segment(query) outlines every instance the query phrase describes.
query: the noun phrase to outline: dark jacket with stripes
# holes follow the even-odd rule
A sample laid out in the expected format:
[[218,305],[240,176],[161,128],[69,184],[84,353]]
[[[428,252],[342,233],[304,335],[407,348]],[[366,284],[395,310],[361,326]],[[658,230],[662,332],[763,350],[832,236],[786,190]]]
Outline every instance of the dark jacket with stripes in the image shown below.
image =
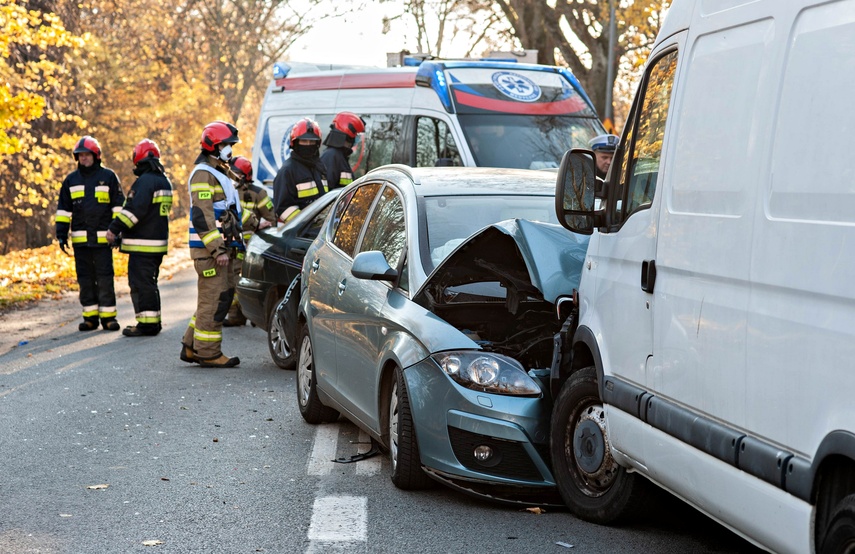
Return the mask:
[[69,241],[74,247],[89,246],[109,246],[106,239],[106,232],[115,215],[120,211],[124,201],[124,195],[118,178],[112,170],[101,166],[97,160],[89,169],[81,166],[66,177],[61,186],[57,207],[55,237],[61,242]]
[[285,161],[277,173],[273,184],[275,211],[280,222],[287,222],[312,202],[327,192],[327,182],[320,163],[313,167],[308,166],[298,161],[292,156]]
[[138,163],[134,171],[138,177],[131,187],[125,205],[110,225],[110,229],[113,233],[122,235],[120,250],[127,253],[155,255],[163,255],[167,253],[169,234],[169,214],[171,209],[173,196],[172,186],[159,162],[152,157]]

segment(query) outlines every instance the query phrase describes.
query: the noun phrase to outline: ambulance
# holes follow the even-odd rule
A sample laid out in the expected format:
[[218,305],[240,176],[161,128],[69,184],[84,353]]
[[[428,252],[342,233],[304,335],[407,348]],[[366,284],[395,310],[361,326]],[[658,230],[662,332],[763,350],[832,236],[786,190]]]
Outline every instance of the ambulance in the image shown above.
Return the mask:
[[364,118],[367,129],[357,142],[350,160],[357,178],[369,170],[384,164],[399,163],[411,166],[476,166],[545,169],[557,168],[563,154],[569,148],[585,146],[590,138],[605,132],[590,100],[578,81],[567,68],[491,60],[426,61],[416,58],[405,58],[403,67],[376,68],[281,62],[274,65],[273,78],[266,93],[259,120],[253,152],[253,163],[258,181],[270,187],[278,169],[290,153],[288,137],[292,125],[303,116],[315,119],[326,133],[335,114],[342,111],[354,112]]

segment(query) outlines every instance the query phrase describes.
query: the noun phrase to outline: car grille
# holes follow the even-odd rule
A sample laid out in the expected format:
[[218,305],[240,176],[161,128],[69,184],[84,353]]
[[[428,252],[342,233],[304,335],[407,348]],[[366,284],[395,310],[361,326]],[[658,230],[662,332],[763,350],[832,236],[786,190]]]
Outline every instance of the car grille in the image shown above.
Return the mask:
[[[521,443],[485,436],[449,426],[448,431],[453,452],[460,463],[465,467],[471,470],[496,476],[518,479],[533,480],[542,480],[542,477]],[[482,445],[490,447],[494,453],[493,458],[485,462],[477,460],[474,455],[475,448]]]

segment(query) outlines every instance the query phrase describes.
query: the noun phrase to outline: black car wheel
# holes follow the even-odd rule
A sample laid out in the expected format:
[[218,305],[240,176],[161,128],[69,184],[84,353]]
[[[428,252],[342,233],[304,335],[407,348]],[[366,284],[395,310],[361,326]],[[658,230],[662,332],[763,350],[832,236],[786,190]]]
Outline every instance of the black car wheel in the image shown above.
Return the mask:
[[312,424],[332,422],[338,418],[339,413],[334,409],[323,405],[317,395],[312,343],[307,326],[303,325],[301,331],[301,337],[299,355],[297,366],[297,384],[296,388],[299,408],[301,414],[305,421]]
[[562,387],[553,409],[551,433],[551,454],[556,481],[561,495],[571,512],[582,519],[601,524],[613,523],[632,516],[640,507],[649,485],[644,478],[621,467],[612,456],[606,427],[604,410],[599,394],[595,367],[587,367],[571,375]]
[[405,490],[414,490],[423,489],[429,486],[431,480],[421,467],[419,450],[404,377],[400,368],[396,368],[394,380],[389,401],[389,424],[388,429],[390,458],[392,469],[391,479],[394,485]]
[[821,554],[852,554],[855,550],[855,495],[847,495],[835,507],[829,519],[829,523],[825,531],[820,550]]
[[297,316],[294,314],[280,314],[280,310],[286,310],[291,307],[291,303],[286,303],[284,298],[278,302],[274,303],[268,315],[268,327],[267,331],[269,352],[272,359],[279,368],[287,370],[295,370],[297,360],[296,343],[296,336],[289,336],[285,326],[281,323],[280,315],[287,317]]

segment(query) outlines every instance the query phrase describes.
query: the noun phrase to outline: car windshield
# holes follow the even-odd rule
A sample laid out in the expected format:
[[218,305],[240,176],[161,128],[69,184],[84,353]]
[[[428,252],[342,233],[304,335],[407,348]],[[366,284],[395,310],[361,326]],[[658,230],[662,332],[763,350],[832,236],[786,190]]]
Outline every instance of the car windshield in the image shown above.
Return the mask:
[[478,167],[500,167],[530,169],[557,168],[564,153],[571,148],[587,148],[589,139],[604,132],[597,119],[574,116],[546,116],[499,114],[494,115],[478,114],[459,114],[459,121]]
[[427,243],[421,250],[426,254],[422,261],[427,275],[461,243],[476,232],[490,224],[509,219],[524,219],[559,224],[554,209],[554,196],[549,195],[537,196],[521,196],[517,195],[489,196],[440,196],[424,198],[425,220],[425,233],[421,236],[426,238]]

